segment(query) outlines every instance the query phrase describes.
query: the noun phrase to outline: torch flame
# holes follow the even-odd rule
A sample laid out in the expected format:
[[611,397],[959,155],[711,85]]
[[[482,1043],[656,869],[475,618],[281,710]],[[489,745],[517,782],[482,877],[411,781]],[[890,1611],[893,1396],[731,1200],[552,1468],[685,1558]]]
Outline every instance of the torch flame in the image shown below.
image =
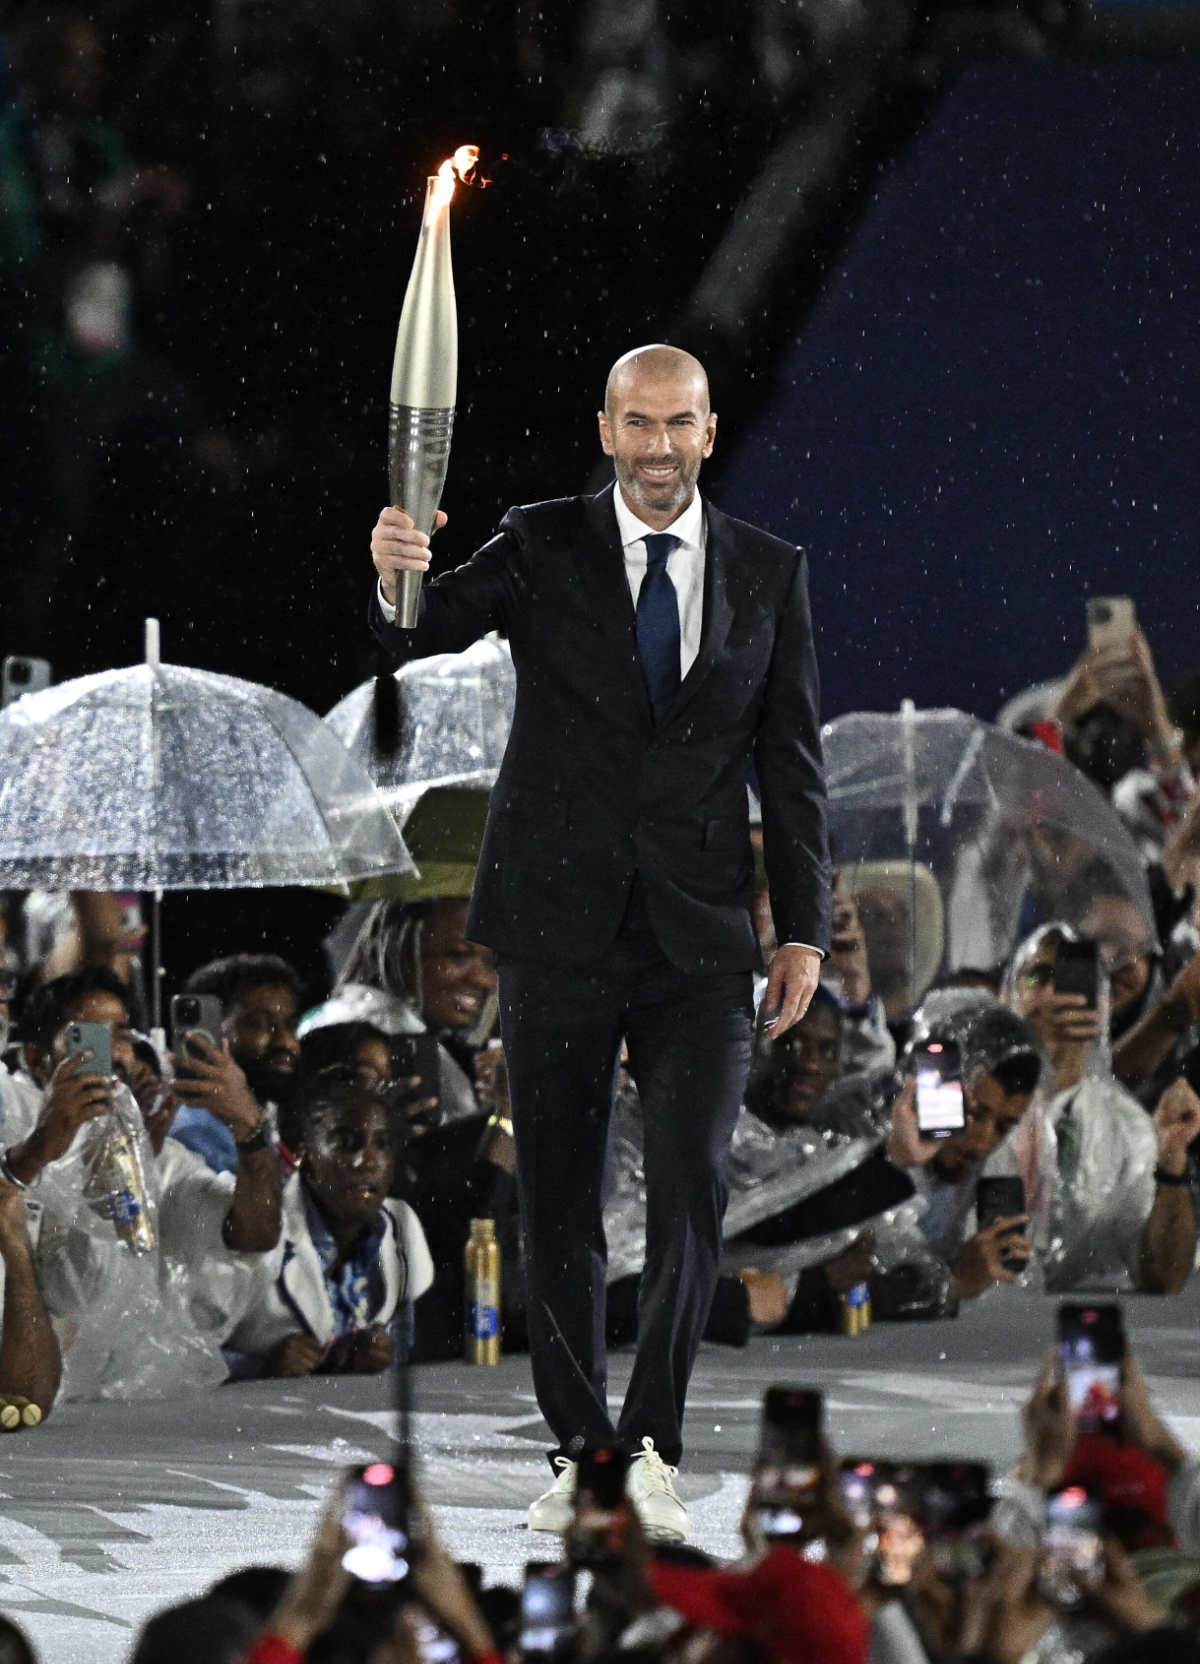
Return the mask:
[[464,145],[457,148],[453,156],[443,161],[437,172],[436,178],[437,182],[428,202],[427,224],[444,207],[448,205],[454,194],[456,178],[466,184],[474,183],[474,177],[480,154],[479,145]]

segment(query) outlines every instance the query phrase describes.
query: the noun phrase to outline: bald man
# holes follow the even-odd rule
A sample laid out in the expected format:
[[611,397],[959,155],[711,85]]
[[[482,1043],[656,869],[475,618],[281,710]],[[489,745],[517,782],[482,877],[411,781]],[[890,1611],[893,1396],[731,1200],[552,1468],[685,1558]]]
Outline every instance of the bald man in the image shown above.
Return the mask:
[[[424,586],[419,624],[409,632],[394,625],[397,573],[427,569],[430,542],[398,508],[383,509],[373,533],[373,631],[398,661],[463,648],[493,628],[509,637],[517,678],[516,710],[479,861],[467,930],[496,953],[527,1265],[531,1363],[538,1402],[555,1438],[553,1484],[529,1509],[530,1528],[563,1532],[570,1521],[579,1452],[618,1444],[630,1454],[629,1491],[650,1536],[684,1538],[688,1519],[674,1486],[688,1379],[716,1285],[725,1199],[724,1164],[750,1061],[753,974],[760,960],[750,909],[754,883],[746,783],[756,774],[776,940],[764,1003],[779,1034],[805,1012],[829,936],[829,882],[816,672],[803,553],[724,515],[697,493],[698,477],[718,426],[702,364],[677,348],[655,344],[626,353],[612,368],[598,420],[601,448],[614,460],[616,487],[508,510],[497,535],[465,564]],[[605,1249],[601,1209],[607,1126],[622,1045],[640,1093],[648,1219],[634,1367],[618,1420],[608,1414],[604,1341]]]

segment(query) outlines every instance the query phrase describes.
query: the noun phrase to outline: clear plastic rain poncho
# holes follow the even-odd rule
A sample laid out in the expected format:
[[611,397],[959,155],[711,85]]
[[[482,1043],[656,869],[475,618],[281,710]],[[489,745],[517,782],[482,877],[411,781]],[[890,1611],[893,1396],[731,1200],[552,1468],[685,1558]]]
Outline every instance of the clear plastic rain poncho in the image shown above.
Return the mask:
[[[1157,1163],[1157,1141],[1151,1115],[1113,1076],[1109,1042],[1107,984],[1101,977],[1099,1009],[1101,1036],[1088,1046],[1079,1083],[1055,1092],[1048,1061],[1035,1105],[1012,1144],[1028,1153],[1037,1172],[1036,1189],[1028,1191],[1034,1247],[1049,1290],[1063,1292],[1082,1287],[1137,1286],[1141,1238],[1155,1199],[1154,1169]],[[1073,938],[1071,929],[1056,921],[1035,931],[1014,954],[1008,982],[1008,997],[1015,997],[1016,979],[1043,942],[1055,932]]]
[[162,1248],[159,1175],[141,1113],[126,1085],[115,1086],[112,1111],[84,1128],[69,1153],[43,1170],[35,1192],[44,1209],[37,1251],[39,1280],[63,1350],[63,1399],[154,1398],[221,1382],[227,1373],[215,1336],[201,1331],[189,1308],[191,1268],[165,1255]]

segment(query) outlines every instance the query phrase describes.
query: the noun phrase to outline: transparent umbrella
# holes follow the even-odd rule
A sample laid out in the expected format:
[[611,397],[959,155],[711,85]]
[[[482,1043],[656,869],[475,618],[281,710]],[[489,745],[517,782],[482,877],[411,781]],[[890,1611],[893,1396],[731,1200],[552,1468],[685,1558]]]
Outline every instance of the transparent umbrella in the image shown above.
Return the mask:
[[916,1001],[939,971],[994,967],[1005,959],[1026,927],[1052,917],[1080,925],[1098,894],[1118,898],[1149,944],[1156,939],[1144,864],[1131,837],[1102,793],[1061,755],[955,710],[917,711],[907,701],[899,713],[852,713],[832,721],[823,731],[834,859],[858,903],[878,991],[893,1012]]
[[[157,895],[172,889],[336,885],[415,868],[394,819],[368,776],[314,712],[270,688],[233,678],[159,662],[156,621],[147,624],[147,663],[76,679],[17,701],[0,714],[0,888],[147,890]],[[152,1008],[159,1021],[158,940],[153,941]]]
[[325,720],[349,753],[370,775],[401,824],[427,791],[437,786],[493,786],[504,753],[515,701],[515,674],[509,652],[504,645],[485,638],[459,654],[442,654],[411,662],[394,673],[399,705],[399,743],[384,754],[375,743],[374,682],[362,684],[330,711]]

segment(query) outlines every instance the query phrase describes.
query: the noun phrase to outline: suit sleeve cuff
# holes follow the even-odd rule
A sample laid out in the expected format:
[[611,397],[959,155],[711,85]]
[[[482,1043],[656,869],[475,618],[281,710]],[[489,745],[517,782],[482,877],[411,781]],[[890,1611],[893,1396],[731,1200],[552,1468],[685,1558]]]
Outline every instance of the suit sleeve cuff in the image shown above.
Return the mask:
[[778,945],[786,947],[795,946],[803,948],[818,955],[822,961],[827,957],[825,951],[808,943],[793,941],[789,941]]
[[394,624],[397,614],[396,606],[388,602],[383,593],[381,579],[377,583],[377,590],[376,597],[380,611],[385,622],[389,624]]

